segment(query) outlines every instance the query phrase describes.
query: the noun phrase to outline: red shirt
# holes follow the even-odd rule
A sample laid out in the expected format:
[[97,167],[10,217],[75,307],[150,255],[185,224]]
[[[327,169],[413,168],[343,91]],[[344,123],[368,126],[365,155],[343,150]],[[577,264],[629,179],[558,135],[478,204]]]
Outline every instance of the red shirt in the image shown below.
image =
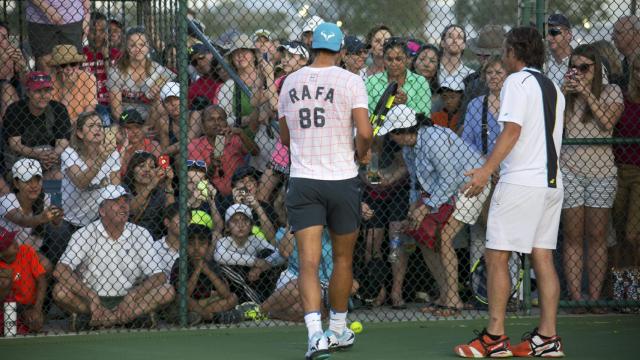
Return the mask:
[[0,269],[11,269],[13,272],[13,280],[11,292],[15,297],[17,303],[28,305],[34,304],[36,299],[36,279],[45,274],[45,270],[39,260],[38,255],[31,246],[22,244],[19,248],[16,259],[13,263],[8,264],[4,261],[0,260]]
[[[231,179],[236,169],[240,166],[246,163],[245,158],[248,153],[244,146],[240,136],[234,134],[226,138],[224,150],[220,158],[220,164],[218,168],[223,171],[221,173],[216,169],[214,169],[212,183],[222,195],[227,196],[231,194]],[[209,142],[206,136],[204,136],[191,141],[188,146],[188,151],[189,159],[194,160],[204,160],[209,167],[211,161],[211,155],[213,152],[213,147]]]
[[[619,120],[615,125],[614,136],[622,138],[640,138],[640,103],[632,103],[626,96],[624,103],[625,108]],[[614,153],[617,164],[625,164],[640,167],[640,144],[634,143],[636,144],[629,144],[613,145]]]
[[188,92],[188,102],[189,106],[191,106],[193,99],[198,96],[203,96],[207,97],[210,101],[214,105],[218,104],[217,95],[222,83],[214,81],[213,79],[206,77],[200,77],[197,81],[193,82],[189,87]]
[[[86,61],[83,65],[83,68],[87,71],[95,75],[97,83],[97,88],[98,102],[103,105],[110,105],[109,92],[106,85],[107,81],[107,72],[103,55],[101,52],[95,53],[86,45],[82,50],[86,57]],[[108,62],[109,60],[109,66],[114,66],[123,54],[119,50],[111,47]]]
[[455,132],[457,129],[457,123],[459,119],[459,115],[456,113],[451,118],[450,114],[443,110],[444,111],[436,112],[431,114],[431,118],[434,124],[439,126],[449,128]]

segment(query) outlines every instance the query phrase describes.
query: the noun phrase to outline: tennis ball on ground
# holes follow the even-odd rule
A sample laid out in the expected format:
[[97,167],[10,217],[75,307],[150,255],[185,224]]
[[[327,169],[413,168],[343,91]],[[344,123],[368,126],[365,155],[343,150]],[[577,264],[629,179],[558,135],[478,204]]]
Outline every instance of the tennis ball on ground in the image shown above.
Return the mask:
[[356,334],[362,333],[363,327],[362,323],[358,321],[355,321],[350,324],[350,329]]

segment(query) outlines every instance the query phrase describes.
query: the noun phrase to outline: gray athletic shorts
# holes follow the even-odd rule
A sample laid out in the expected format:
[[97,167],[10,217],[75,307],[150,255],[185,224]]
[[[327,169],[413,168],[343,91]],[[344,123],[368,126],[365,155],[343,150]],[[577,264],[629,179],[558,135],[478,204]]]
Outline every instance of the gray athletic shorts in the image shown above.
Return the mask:
[[320,225],[326,226],[333,232],[339,235],[354,232],[360,227],[362,187],[359,178],[355,178],[343,180],[320,180],[301,178],[290,178],[285,202],[288,213],[288,217],[292,232],[304,229],[311,226]]

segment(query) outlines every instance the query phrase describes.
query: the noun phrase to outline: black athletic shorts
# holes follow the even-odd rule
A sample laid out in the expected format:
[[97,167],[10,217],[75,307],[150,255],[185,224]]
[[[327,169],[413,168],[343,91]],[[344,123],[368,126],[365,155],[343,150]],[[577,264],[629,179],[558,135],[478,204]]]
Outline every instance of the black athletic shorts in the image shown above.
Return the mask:
[[356,177],[351,179],[341,180],[320,180],[301,178],[290,178],[285,203],[287,208],[289,223],[293,232],[317,225],[325,225],[333,232],[339,235],[346,234],[356,231],[360,227],[362,187],[360,179]]

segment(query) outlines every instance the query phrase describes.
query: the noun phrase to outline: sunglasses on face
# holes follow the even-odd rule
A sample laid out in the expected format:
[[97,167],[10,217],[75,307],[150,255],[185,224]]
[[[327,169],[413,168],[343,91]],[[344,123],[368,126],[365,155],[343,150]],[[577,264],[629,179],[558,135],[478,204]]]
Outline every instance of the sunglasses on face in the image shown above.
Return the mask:
[[35,76],[30,76],[29,80],[35,82],[49,82],[51,81],[51,77],[48,75],[33,75]]
[[548,31],[548,35],[555,37],[563,33],[562,32],[560,29],[556,28],[550,28]]
[[197,167],[206,169],[206,162],[203,160],[187,160],[186,165],[187,163],[187,167]]
[[384,41],[384,45],[385,47],[389,46],[398,45],[406,46],[406,41],[404,38],[398,37],[390,37]]
[[584,64],[580,64],[572,65],[571,64],[570,69],[574,69],[578,71],[583,74],[587,73],[590,69],[591,66],[595,64],[593,63],[582,63]]
[[61,64],[60,67],[61,68],[63,69],[71,67],[74,68],[80,66],[80,63],[69,63],[67,64]]

